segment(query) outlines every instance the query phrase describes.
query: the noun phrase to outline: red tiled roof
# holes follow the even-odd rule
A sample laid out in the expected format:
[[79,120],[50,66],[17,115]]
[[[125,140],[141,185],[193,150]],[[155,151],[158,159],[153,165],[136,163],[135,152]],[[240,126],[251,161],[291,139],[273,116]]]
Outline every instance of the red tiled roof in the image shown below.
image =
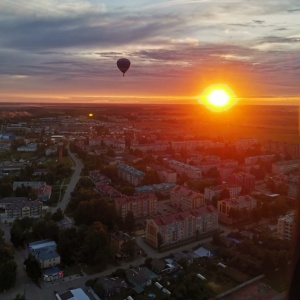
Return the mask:
[[202,216],[207,214],[211,214],[212,212],[216,212],[216,209],[211,205],[184,211],[183,212],[168,214],[170,215],[158,216],[151,219],[159,226],[168,225],[180,220],[184,220],[188,218],[190,216],[196,216],[194,217]]

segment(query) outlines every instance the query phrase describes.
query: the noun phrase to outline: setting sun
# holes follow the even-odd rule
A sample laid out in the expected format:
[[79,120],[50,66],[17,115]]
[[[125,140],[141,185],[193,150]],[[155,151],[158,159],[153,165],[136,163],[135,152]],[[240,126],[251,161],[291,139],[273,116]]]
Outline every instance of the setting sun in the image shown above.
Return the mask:
[[234,93],[228,86],[224,85],[212,85],[208,87],[207,87],[201,95],[200,94],[200,99],[201,103],[211,110],[216,111],[223,111],[227,110],[233,106],[236,102],[236,97]]

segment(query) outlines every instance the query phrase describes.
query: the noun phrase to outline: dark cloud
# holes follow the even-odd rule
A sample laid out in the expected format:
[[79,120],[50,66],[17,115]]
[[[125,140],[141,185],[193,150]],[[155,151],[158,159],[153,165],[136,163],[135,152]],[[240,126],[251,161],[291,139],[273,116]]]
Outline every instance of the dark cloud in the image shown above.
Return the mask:
[[292,13],[293,12],[299,12],[300,10],[300,8],[296,8],[292,9],[288,9],[287,11]]
[[288,37],[270,36],[265,36],[261,41],[261,43],[278,43],[285,44],[298,43],[300,42],[300,38],[296,37]]

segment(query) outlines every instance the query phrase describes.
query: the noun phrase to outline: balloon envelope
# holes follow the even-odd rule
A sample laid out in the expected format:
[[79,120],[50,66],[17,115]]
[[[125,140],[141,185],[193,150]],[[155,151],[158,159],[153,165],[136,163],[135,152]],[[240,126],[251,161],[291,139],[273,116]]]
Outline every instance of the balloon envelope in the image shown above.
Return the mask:
[[117,61],[117,65],[119,69],[123,74],[124,77],[125,72],[129,69],[130,65],[130,61],[129,60],[125,58],[122,58]]

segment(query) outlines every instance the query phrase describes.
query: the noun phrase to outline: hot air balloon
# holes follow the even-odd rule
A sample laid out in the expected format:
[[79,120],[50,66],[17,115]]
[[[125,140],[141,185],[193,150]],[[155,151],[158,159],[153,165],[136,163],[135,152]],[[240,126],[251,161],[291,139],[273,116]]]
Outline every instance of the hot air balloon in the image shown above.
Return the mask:
[[117,61],[117,65],[119,69],[123,74],[124,77],[125,72],[129,69],[130,65],[130,61],[129,60],[125,58],[122,58]]

